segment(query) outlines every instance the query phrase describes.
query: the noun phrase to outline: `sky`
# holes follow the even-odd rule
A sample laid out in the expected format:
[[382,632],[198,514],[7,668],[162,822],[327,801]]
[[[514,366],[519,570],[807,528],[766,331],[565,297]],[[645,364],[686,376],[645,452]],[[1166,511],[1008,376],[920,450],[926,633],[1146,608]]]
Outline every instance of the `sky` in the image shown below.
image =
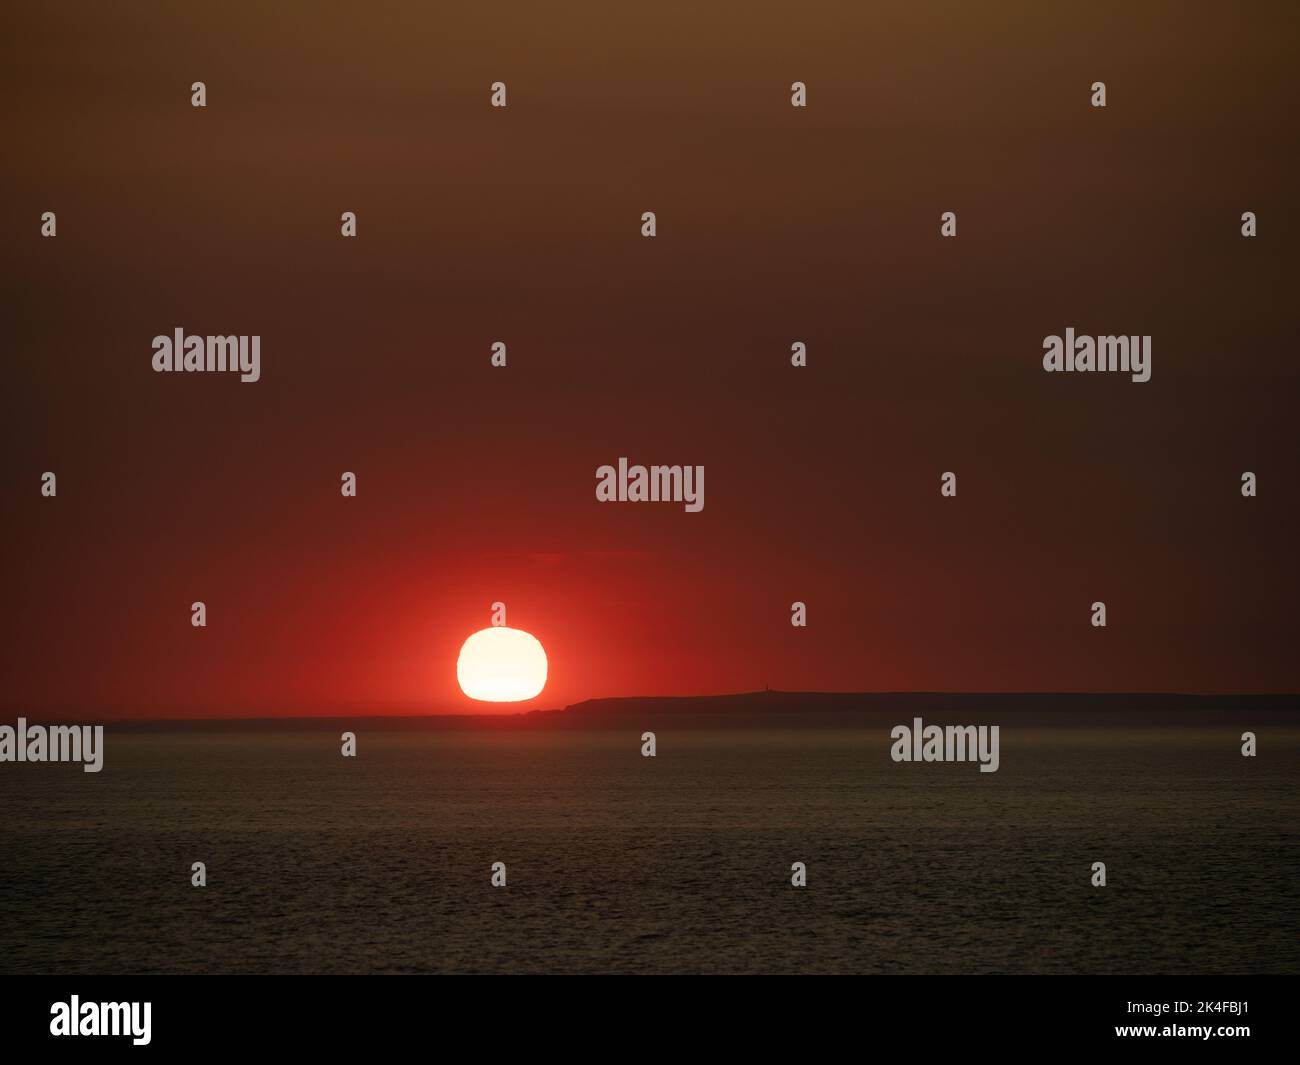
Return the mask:
[[[1297,22],[1282,4],[1210,11],[1169,4],[588,4],[67,6],[7,12],[9,57],[1,67],[3,272],[3,693],[6,713],[169,716],[477,711],[455,684],[456,651],[498,602],[548,649],[550,680],[529,710],[603,696],[755,690],[1075,690],[1296,691],[1297,505]],[[152,337],[175,330],[261,336],[262,380],[152,372]],[[1043,338],[1065,332],[1152,336],[1152,380],[1042,372]],[[706,506],[598,503],[595,470],[618,460],[705,466]],[[357,212],[358,237],[340,237],[341,212]],[[957,212],[957,238],[939,236],[942,212]],[[492,342],[507,343],[508,367],[489,366]],[[790,107],[793,81],[807,83],[808,107]],[[339,495],[342,472],[357,473],[357,498]],[[57,213],[57,237],[40,236],[41,212]],[[792,602],[807,603],[807,628],[790,626]],[[488,106],[496,80],[507,83],[507,108]],[[1107,628],[1090,625],[1092,602],[1107,603]],[[42,472],[57,473],[57,497],[40,496]],[[193,81],[206,82],[207,107],[189,105]],[[957,497],[940,497],[943,472],[957,473]],[[1258,474],[1258,497],[1240,495],[1245,470]],[[1258,237],[1240,236],[1245,210],[1257,213]],[[807,344],[808,366],[789,365],[794,341]],[[1106,108],[1088,103],[1095,80],[1107,84]],[[641,237],[642,212],[656,212],[657,236]]]

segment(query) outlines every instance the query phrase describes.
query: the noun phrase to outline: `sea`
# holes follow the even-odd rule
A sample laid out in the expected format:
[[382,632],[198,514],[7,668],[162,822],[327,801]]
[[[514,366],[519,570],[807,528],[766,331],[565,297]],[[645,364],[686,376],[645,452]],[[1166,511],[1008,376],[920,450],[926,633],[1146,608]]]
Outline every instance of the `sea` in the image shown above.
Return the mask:
[[[78,764],[0,764],[0,972],[12,974],[255,973],[1293,973],[1300,970],[1300,728],[1262,729],[1256,757],[1241,756],[1241,725],[1141,727],[1003,727],[999,771],[981,774],[976,763],[894,763],[887,730],[875,723],[838,722],[818,727],[681,719],[657,727],[655,757],[643,757],[642,727],[617,720],[584,727],[382,727],[360,720],[107,730],[103,771],[85,774]],[[356,758],[340,755],[343,730],[357,734]],[[194,887],[194,862],[205,866],[206,886]],[[793,885],[795,862],[806,869],[806,886]]]

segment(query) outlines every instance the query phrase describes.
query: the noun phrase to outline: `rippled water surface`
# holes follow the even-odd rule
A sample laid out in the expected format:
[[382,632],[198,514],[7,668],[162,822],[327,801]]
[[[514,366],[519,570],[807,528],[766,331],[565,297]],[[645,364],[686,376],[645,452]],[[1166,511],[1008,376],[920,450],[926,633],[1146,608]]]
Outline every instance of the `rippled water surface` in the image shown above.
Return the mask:
[[[1003,729],[1000,771],[981,775],[974,765],[895,765],[882,729],[796,729],[658,730],[658,758],[640,757],[640,729],[360,732],[360,757],[341,759],[337,731],[109,734],[105,770],[96,776],[69,765],[0,764],[0,972],[1272,972],[1300,970],[1300,732],[1272,732],[1255,760],[1240,757],[1238,729]],[[191,862],[207,862],[208,887],[190,887]],[[1106,862],[1108,887],[1089,886],[1092,862]],[[794,861],[808,865],[808,888],[790,887]],[[506,862],[508,887],[490,886],[490,866]]]

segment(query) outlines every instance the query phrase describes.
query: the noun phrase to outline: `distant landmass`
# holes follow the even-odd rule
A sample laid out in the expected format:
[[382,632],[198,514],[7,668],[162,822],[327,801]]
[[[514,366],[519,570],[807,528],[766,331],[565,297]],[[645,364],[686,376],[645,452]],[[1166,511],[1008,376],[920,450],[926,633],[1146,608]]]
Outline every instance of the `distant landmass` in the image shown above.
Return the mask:
[[636,714],[648,711],[693,714],[716,714],[761,712],[802,713],[811,710],[821,713],[864,713],[912,710],[919,712],[966,711],[1100,711],[1235,710],[1243,708],[1289,710],[1300,709],[1300,694],[1248,694],[1120,693],[1053,692],[962,693],[946,692],[798,692],[767,690],[726,695],[622,697],[591,699],[564,707],[563,714]]
[[1300,726],[1300,694],[1236,694],[1036,692],[801,692],[766,690],[725,695],[608,697],[587,700],[558,709],[485,714],[370,715],[358,712],[319,716],[120,720],[112,726],[124,730],[250,728],[308,729],[343,721],[368,728],[401,729],[473,727],[612,727],[628,722],[642,727],[666,720],[680,727],[719,727],[772,724],[784,727],[842,727],[884,721],[907,724],[914,716],[938,723],[1010,723],[1021,727],[1080,726],[1149,726],[1287,723]]
[[562,711],[538,711],[573,723],[615,720],[695,719],[718,724],[730,719],[745,720],[778,719],[783,723],[848,724],[858,719],[903,721],[915,716],[938,722],[996,722],[999,717],[1012,719],[1017,725],[1119,725],[1216,724],[1240,720],[1300,723],[1300,694],[1087,693],[1083,692],[793,692],[766,690],[757,692],[710,696],[605,698],[588,700],[565,707]]

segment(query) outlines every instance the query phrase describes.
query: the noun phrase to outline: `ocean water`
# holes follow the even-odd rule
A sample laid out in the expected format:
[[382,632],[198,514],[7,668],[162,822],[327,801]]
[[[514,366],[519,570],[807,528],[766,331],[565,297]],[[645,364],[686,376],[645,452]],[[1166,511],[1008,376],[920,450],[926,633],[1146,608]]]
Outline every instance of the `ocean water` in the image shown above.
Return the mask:
[[[109,732],[104,772],[86,775],[77,765],[0,765],[0,971],[7,973],[659,972],[976,973],[1227,973],[1300,971],[1300,730],[1274,728],[1262,737],[1259,758],[1240,757],[1239,728],[1003,728],[1000,771],[982,775],[975,764],[893,764],[882,728],[658,728],[658,758],[640,757],[640,728],[359,730],[359,758],[340,758],[338,725],[318,731]],[[192,861],[207,863],[208,887],[190,887]],[[1092,862],[1106,862],[1108,886],[1090,887]],[[794,861],[808,865],[807,889],[789,883]],[[506,862],[508,886],[492,888],[490,866]]]

